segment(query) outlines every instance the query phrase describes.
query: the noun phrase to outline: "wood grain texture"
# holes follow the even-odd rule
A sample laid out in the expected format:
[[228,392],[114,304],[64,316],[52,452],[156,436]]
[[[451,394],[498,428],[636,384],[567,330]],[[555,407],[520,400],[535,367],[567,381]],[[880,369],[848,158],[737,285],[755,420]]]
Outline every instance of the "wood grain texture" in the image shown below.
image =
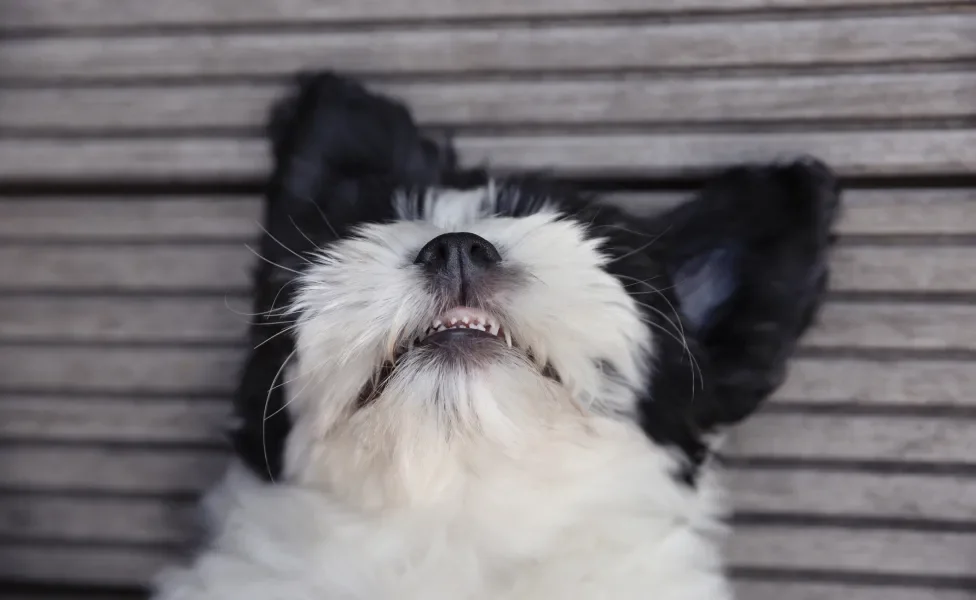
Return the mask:
[[[41,297],[14,297],[0,298],[0,342],[101,343],[219,343],[243,345],[252,308],[249,299],[240,297],[164,297],[92,298],[65,296]],[[976,350],[976,308],[969,303],[939,304],[920,302],[861,303],[850,301],[831,301],[825,305],[816,324],[802,340],[804,347],[822,349],[845,348],[864,348],[934,350]]]
[[[552,169],[566,174],[606,176],[611,175],[654,176],[682,174],[700,175],[733,163],[774,160],[804,154],[817,155],[843,175],[910,175],[971,173],[976,166],[976,130],[962,128],[953,130],[914,130],[748,133],[599,133],[512,135],[458,135],[455,142],[467,163],[487,163],[500,170]],[[126,181],[147,178],[175,180],[210,178],[233,179],[262,177],[268,167],[265,143],[255,138],[180,137],[171,139],[153,138],[111,139],[25,139],[0,141],[0,181],[45,180],[83,181],[111,179]]]
[[0,341],[69,343],[113,342],[122,343],[222,343],[244,345],[252,307],[249,299],[209,297],[110,297],[94,298],[63,296],[29,297],[15,297],[0,298]]
[[723,453],[740,459],[757,458],[800,459],[835,459],[839,460],[947,462],[976,464],[976,439],[973,435],[974,424],[971,420],[909,416],[787,414],[766,412],[754,415],[731,434],[727,449]]
[[810,329],[802,341],[805,346],[823,348],[855,347],[860,348],[901,348],[943,350],[952,349],[976,350],[976,307],[969,303],[951,304],[933,304],[921,302],[860,304],[853,302],[832,301],[825,304],[814,327]]
[[6,78],[37,80],[102,77],[111,78],[228,75],[279,75],[301,69],[320,68],[325,61],[333,69],[358,73],[458,73],[484,71],[527,72],[545,70],[643,69],[772,65],[792,66],[855,63],[890,63],[898,61],[959,61],[976,57],[976,15],[965,8],[938,13],[825,19],[805,18],[736,21],[733,27],[724,20],[684,22],[555,23],[540,27],[529,24],[469,25],[376,31],[339,28],[326,34],[299,30],[252,32],[188,32],[180,35],[147,33],[139,36],[10,37],[0,41],[0,72]]
[[228,292],[246,285],[250,282],[249,268],[259,259],[242,244],[223,245],[164,245],[120,247],[114,246],[0,246],[0,288],[39,288],[64,291],[76,289],[158,290],[188,288],[218,292]]
[[160,442],[168,444],[220,444],[232,425],[231,403],[228,397],[183,399],[179,398],[146,398],[135,400],[92,397],[52,397],[21,395],[0,396],[0,439],[65,442],[121,442],[151,444]]
[[[497,0],[488,4],[477,0],[292,0],[271,3],[258,0],[174,0],[165,7],[152,3],[119,4],[109,0],[33,0],[27,3],[14,0],[1,0],[0,13],[3,17],[0,31],[39,28],[222,24],[259,23],[263,24],[381,22],[420,19],[509,18],[513,17],[615,15],[696,11],[727,11],[773,9],[822,9],[851,6],[847,0],[658,0],[651,4],[641,0],[534,0],[530,3],[513,0]],[[857,6],[921,6],[938,3],[931,0],[857,0]]]
[[[738,528],[733,536],[730,551],[733,567],[751,567],[759,563],[768,569],[805,569],[872,572],[879,574],[925,573],[944,576],[968,576],[971,572],[971,559],[976,548],[976,536],[964,534],[887,531],[856,531],[827,528]],[[90,548],[61,545],[40,546],[29,544],[0,543],[0,577],[19,576],[26,579],[43,579],[50,582],[144,584],[161,569],[177,559],[176,552],[142,547],[96,546]]]
[[[203,292],[238,293],[250,286],[249,268],[260,260],[242,244],[212,244],[106,246],[94,245],[12,245],[0,246],[0,289],[36,289],[75,291],[106,289],[140,291],[190,290]],[[832,257],[832,286],[834,290],[857,291],[976,292],[976,278],[971,277],[972,264],[976,264],[976,246],[857,246],[836,248]]]
[[74,447],[35,445],[12,445],[4,447],[4,460],[0,462],[0,486],[5,489],[54,493],[96,491],[109,493],[174,495],[196,494],[213,485],[223,473],[227,465],[228,454],[224,451],[180,449],[97,447],[85,446]]
[[779,470],[742,468],[729,469],[722,478],[729,491],[732,505],[739,513],[790,515],[854,516],[895,519],[976,522],[976,478],[951,475],[924,475],[816,470],[808,470],[801,467]]
[[175,241],[203,239],[237,241],[257,239],[263,217],[261,200],[253,197],[221,196],[198,197],[165,196],[151,197],[35,199],[10,197],[0,199],[0,240],[41,240],[53,242],[65,240],[133,240],[144,242],[156,240]]
[[[684,123],[806,121],[820,119],[887,119],[974,116],[976,108],[970,98],[976,96],[976,73],[955,72],[797,76],[775,78],[763,77],[610,77],[593,80],[553,79],[536,80],[430,81],[370,85],[374,90],[402,99],[422,124],[443,127],[458,127],[474,125]],[[34,129],[102,133],[108,131],[213,128],[252,130],[264,124],[270,104],[285,93],[284,85],[227,83],[191,85],[157,85],[128,87],[9,89],[0,94],[0,127],[28,133]]]
[[838,528],[739,527],[734,531],[729,548],[729,562],[734,567],[758,567],[766,569],[806,569],[839,572],[871,572],[881,574],[920,574],[963,577],[971,576],[976,549],[976,533],[936,533],[932,532],[857,530]]
[[776,395],[777,401],[786,404],[794,402],[831,404],[836,403],[867,406],[881,404],[909,406],[973,406],[976,402],[971,393],[976,383],[976,364],[966,361],[902,359],[888,360],[861,358],[836,358],[827,359],[811,358],[793,359],[786,380]]
[[968,590],[934,589],[922,585],[909,587],[889,585],[885,586],[874,586],[865,584],[813,583],[789,581],[766,581],[740,580],[735,583],[737,597],[746,600],[973,600],[976,594]]
[[66,346],[56,347],[7,347],[0,347],[0,381],[6,390],[24,389],[53,391],[70,390],[81,392],[118,392],[172,394],[184,393],[228,395],[236,384],[238,373],[244,357],[243,350],[219,348],[91,348]]

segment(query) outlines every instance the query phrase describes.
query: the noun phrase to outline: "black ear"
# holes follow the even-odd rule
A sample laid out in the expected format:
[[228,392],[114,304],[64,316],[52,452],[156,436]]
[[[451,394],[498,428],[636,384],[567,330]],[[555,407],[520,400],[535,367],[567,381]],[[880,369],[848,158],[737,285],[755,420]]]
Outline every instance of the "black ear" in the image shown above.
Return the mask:
[[290,430],[283,389],[284,366],[295,347],[282,309],[290,304],[295,292],[295,276],[308,265],[303,257],[346,234],[353,225],[395,218],[391,195],[396,188],[422,187],[434,184],[454,168],[454,151],[447,145],[441,145],[423,136],[405,107],[399,102],[367,91],[359,82],[339,75],[326,72],[300,74],[294,91],[274,106],[268,130],[273,156],[273,172],[266,191],[265,234],[261,241],[255,283],[254,319],[250,331],[251,348],[235,398],[235,409],[239,424],[231,435],[237,453],[258,475],[273,479],[281,471],[285,440]]
[[708,362],[711,396],[695,404],[694,422],[702,432],[735,423],[752,413],[783,381],[787,361],[822,303],[828,278],[827,253],[832,241],[831,228],[837,216],[840,198],[838,182],[827,166],[814,159],[803,159],[785,165],[736,167],[714,177],[694,199],[658,217],[655,229],[662,232],[663,258],[683,320]]

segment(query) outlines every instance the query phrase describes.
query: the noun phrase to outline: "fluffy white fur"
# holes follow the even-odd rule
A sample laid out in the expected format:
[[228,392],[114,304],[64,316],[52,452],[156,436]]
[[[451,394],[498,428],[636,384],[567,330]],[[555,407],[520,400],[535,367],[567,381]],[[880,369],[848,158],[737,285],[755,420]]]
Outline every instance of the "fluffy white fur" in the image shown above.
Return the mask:
[[[461,197],[447,192],[423,199],[426,218],[372,226],[322,252],[305,276],[296,310],[298,348],[289,406],[295,426],[288,440],[284,480],[268,486],[235,467],[208,499],[213,540],[189,567],[167,573],[155,597],[160,600],[556,600],[591,599],[722,600],[730,596],[719,553],[721,511],[711,475],[705,473],[694,488],[676,481],[680,458],[651,442],[632,418],[635,393],[647,387],[651,333],[622,284],[600,267],[608,260],[578,224],[547,211],[512,220],[461,209]],[[498,343],[475,359],[446,357],[427,347],[404,354],[379,394],[364,406],[356,402],[365,383],[446,308],[435,298],[413,260],[422,244],[449,230],[470,231],[492,242],[501,254],[508,279],[481,302],[513,333],[520,350]],[[561,375],[558,382],[543,375],[541,365],[548,363]],[[610,359],[617,372],[604,373],[599,359]]]

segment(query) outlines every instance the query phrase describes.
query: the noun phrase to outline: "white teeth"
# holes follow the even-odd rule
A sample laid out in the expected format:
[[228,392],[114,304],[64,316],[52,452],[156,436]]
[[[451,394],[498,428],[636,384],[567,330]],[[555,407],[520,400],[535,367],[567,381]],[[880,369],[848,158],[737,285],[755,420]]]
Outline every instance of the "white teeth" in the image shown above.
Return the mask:
[[448,329],[443,325],[439,325],[436,329],[437,332],[440,332],[446,330],[444,329]]
[[462,320],[463,323],[467,325],[470,324],[470,319],[467,317],[463,317]]
[[435,320],[432,325],[431,329],[436,329],[442,326],[442,324],[440,320]]
[[449,326],[453,326],[452,327],[456,325],[458,321],[456,318],[453,318],[449,320]]
[[508,347],[512,349],[512,341],[510,333],[506,330],[504,333],[505,340]]
[[493,335],[497,336],[499,332],[499,327],[496,323],[492,323],[489,328],[488,331]]

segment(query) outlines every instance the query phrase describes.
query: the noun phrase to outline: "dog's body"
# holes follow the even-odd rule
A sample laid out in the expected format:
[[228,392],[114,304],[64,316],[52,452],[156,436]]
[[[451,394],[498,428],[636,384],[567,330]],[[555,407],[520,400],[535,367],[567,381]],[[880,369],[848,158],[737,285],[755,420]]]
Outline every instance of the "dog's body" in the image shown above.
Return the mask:
[[780,384],[787,359],[820,303],[826,281],[825,258],[838,198],[831,174],[816,161],[732,169],[711,182],[694,202],[652,218],[637,219],[540,178],[493,178],[484,172],[458,170],[451,150],[423,139],[404,108],[340,77],[304,77],[298,94],[281,105],[274,120],[275,175],[271,184],[253,338],[255,343],[236,402],[242,421],[234,440],[241,462],[209,498],[211,541],[191,567],[169,573],[156,596],[162,600],[326,600],[637,599],[722,600],[731,596],[720,556],[722,514],[707,440],[749,414]]

